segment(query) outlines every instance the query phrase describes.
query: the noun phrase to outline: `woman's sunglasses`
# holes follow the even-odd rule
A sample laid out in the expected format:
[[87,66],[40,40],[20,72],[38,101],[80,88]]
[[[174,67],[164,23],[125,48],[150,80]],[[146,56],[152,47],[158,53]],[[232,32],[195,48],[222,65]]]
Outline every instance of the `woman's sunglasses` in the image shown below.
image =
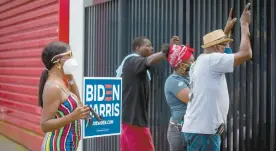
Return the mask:
[[[58,62],[61,57],[66,56],[72,57],[72,51],[67,51],[69,52],[62,53],[55,56],[51,59],[51,62],[55,63]],[[55,60],[55,61],[54,62],[54,60]]]

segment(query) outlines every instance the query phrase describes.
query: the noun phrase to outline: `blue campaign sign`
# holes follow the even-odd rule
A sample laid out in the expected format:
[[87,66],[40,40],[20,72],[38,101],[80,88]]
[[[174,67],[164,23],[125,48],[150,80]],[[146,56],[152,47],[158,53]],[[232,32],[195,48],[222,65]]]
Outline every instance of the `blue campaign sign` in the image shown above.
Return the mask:
[[96,113],[102,117],[102,121],[98,122],[96,118],[93,118],[92,125],[88,125],[88,120],[83,120],[83,138],[85,139],[87,138],[98,137],[116,135],[121,135],[121,118],[122,112],[121,108],[122,104],[122,82],[121,78],[109,77],[111,78],[101,77],[84,77],[83,88],[83,104],[91,107]]

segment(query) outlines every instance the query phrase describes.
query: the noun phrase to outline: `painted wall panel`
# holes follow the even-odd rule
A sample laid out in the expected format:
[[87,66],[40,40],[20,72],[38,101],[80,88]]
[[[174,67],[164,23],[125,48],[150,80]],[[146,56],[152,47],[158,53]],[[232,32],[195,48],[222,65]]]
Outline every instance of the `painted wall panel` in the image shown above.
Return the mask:
[[[12,1],[1,1],[0,4],[0,133],[21,144],[33,151],[37,151],[40,150],[40,146],[44,135],[39,125],[40,121],[41,109],[37,104],[37,97],[39,78],[44,67],[41,61],[41,53],[44,46],[50,42],[59,40],[60,39],[68,42],[68,34],[69,4],[69,0],[14,0]],[[63,33],[59,33],[62,29]],[[66,35],[63,31],[67,31]]]

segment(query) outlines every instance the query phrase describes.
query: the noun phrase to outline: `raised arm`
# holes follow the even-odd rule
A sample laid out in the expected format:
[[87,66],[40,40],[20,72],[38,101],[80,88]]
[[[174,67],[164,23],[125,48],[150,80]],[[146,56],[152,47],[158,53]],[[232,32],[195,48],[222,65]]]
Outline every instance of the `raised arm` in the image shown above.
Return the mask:
[[232,7],[229,13],[228,19],[225,27],[224,30],[225,35],[229,36],[229,38],[231,34],[231,30],[234,25],[236,22],[237,18],[232,19],[234,18],[232,17],[233,15],[233,9]]
[[[157,63],[161,61],[165,58],[166,58],[168,53],[168,49],[161,49],[161,52],[160,52],[154,54],[149,57],[148,57],[147,61],[147,65],[149,65],[149,66],[153,64]],[[177,36],[173,36],[170,41],[170,44],[179,44],[179,37]],[[166,46],[169,47],[169,46],[170,45]]]
[[240,19],[241,29],[241,40],[239,52],[235,53],[234,60],[234,65],[235,67],[251,59],[252,57],[252,50],[250,42],[250,38],[249,25],[251,21],[250,16],[251,16],[250,13],[249,6],[250,8],[250,3],[248,3],[245,7],[245,8]]
[[147,57],[146,61],[146,65],[150,67],[151,66],[160,62],[163,60],[164,60],[165,56],[165,52],[161,52],[163,51],[159,52],[153,54],[148,57]]

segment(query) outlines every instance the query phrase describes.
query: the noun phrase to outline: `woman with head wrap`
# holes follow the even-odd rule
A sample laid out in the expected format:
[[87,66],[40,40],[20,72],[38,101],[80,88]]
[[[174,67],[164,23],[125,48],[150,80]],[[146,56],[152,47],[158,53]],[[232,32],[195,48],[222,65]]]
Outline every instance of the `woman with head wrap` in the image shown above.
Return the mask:
[[164,50],[168,50],[167,59],[169,63],[174,70],[174,71],[166,80],[164,90],[167,103],[169,105],[171,112],[171,117],[169,123],[167,134],[167,138],[170,146],[170,151],[181,151],[186,150],[186,143],[181,135],[181,131],[183,122],[183,118],[186,111],[188,100],[189,102],[189,77],[188,75],[189,67],[194,61],[194,57],[193,55],[194,49],[189,47],[189,45],[178,45],[179,39],[176,35],[172,39],[172,40],[170,45],[164,44],[161,49]]

